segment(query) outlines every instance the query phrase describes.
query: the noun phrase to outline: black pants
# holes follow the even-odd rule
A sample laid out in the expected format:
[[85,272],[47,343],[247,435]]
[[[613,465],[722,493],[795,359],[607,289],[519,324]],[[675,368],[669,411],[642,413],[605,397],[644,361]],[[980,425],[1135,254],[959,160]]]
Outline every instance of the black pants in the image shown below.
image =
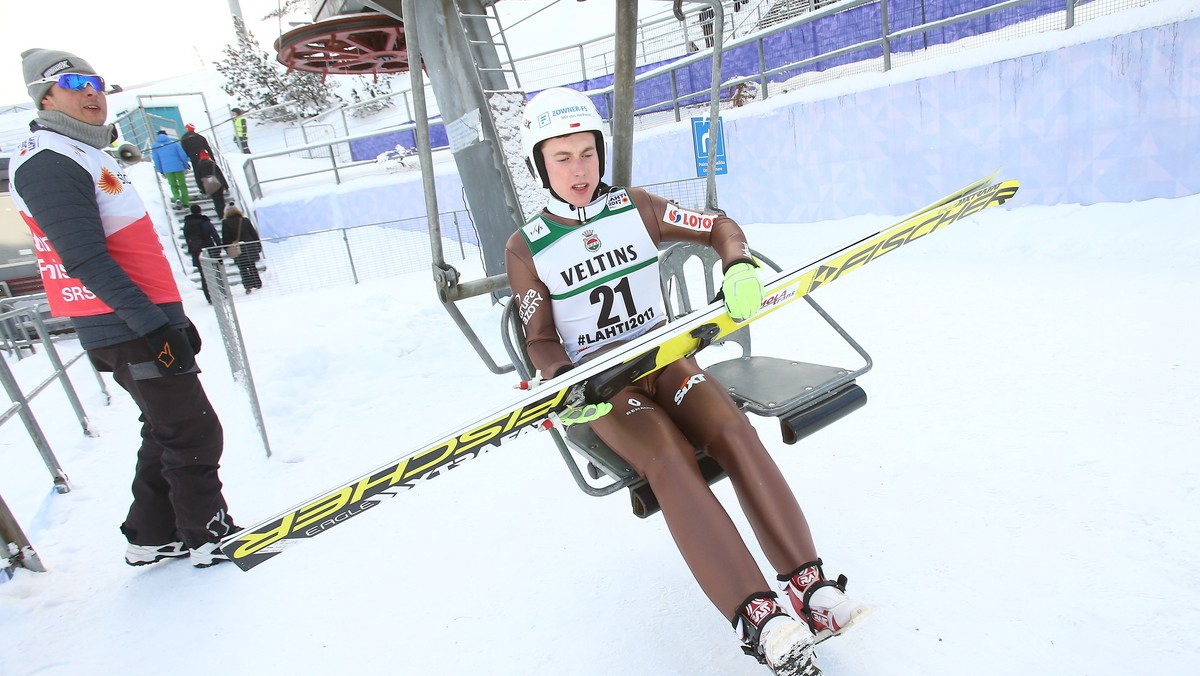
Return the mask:
[[247,154],[251,152],[248,145],[248,137],[239,136],[235,136],[235,140],[237,143],[242,153]]
[[218,221],[223,218],[226,204],[224,194],[224,190],[220,190],[211,196]]
[[239,272],[243,287],[248,291],[255,289],[261,289],[263,285],[261,278],[256,266],[258,255],[250,251],[253,245],[244,241],[242,244],[242,253],[235,260]]
[[139,406],[142,438],[132,485],[133,501],[121,529],[131,543],[153,545],[182,540],[191,548],[226,536],[234,527],[222,490],[218,472],[223,446],[223,429],[195,373],[136,380],[129,365],[152,361],[152,350],[140,339],[87,351],[98,371],[112,372],[114,378]]
[[211,298],[209,288],[201,266],[200,260],[202,257],[202,252],[198,252],[196,253],[190,254],[195,269],[200,272],[203,293],[207,301],[211,304]]

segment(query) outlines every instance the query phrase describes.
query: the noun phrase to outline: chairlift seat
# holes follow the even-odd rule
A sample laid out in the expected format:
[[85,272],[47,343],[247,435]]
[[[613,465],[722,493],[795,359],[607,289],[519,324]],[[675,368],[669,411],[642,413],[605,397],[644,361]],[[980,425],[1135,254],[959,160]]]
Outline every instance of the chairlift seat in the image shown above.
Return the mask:
[[[863,367],[849,369],[752,354],[748,325],[718,343],[733,342],[741,347],[743,355],[705,367],[728,391],[740,409],[761,416],[779,418],[784,443],[791,444],[819,430],[866,404],[866,393],[854,380],[872,367],[870,356],[814,301],[806,295],[805,300],[864,360]],[[660,510],[650,485],[623,458],[604,443],[586,423],[568,426],[564,435],[557,428],[549,431],[580,489],[592,496],[608,495],[623,488],[629,489],[633,513],[643,519]],[[660,252],[660,271],[668,318],[672,320],[693,311],[685,268],[698,259],[702,265],[706,298],[714,297],[720,260],[711,249],[691,244],[674,244]],[[525,349],[525,332],[510,298],[502,315],[502,341],[520,377],[529,379],[533,369]],[[697,461],[702,474],[710,485],[725,477],[725,472],[715,460],[697,448]],[[778,272],[780,266],[757,252],[752,252],[760,262]]]

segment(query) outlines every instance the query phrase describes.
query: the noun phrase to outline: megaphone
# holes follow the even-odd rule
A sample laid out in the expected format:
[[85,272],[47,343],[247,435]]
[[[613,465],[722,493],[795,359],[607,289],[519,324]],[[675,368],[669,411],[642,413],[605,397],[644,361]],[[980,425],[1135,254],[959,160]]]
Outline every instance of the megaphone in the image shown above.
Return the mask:
[[119,159],[127,164],[134,164],[142,160],[142,153],[136,145],[129,143],[125,143],[118,146],[117,153]]

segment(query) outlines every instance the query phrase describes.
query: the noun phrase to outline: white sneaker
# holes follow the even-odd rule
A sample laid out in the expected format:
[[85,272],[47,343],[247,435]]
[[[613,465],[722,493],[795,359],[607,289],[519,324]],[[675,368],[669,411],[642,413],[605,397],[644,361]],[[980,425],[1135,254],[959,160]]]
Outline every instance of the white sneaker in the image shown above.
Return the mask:
[[221,542],[209,542],[191,550],[190,555],[192,565],[197,568],[205,568],[231,560],[219,548]]
[[768,664],[776,676],[821,676],[821,672],[814,663],[813,649],[816,643],[815,638],[806,625],[788,616],[778,616],[773,618],[763,627],[760,642],[760,649]]
[[180,541],[176,541],[160,545],[141,545],[129,543],[125,555],[125,560],[128,565],[139,566],[151,564],[165,559],[189,556],[189,550],[186,544]]

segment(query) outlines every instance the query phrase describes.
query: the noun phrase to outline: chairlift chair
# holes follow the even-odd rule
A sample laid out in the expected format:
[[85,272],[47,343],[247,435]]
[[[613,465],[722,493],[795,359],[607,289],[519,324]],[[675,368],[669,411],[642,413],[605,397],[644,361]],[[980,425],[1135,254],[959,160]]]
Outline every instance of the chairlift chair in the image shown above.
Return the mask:
[[[727,389],[737,405],[746,412],[779,419],[783,442],[793,444],[865,405],[866,393],[854,380],[872,367],[870,355],[810,296],[804,296],[809,305],[864,361],[856,370],[752,354],[748,325],[714,344],[733,343],[741,348],[741,355],[704,367]],[[593,432],[589,424],[577,424],[566,427],[565,435],[556,427],[549,432],[581,491],[593,496],[605,496],[624,488],[629,489],[633,514],[643,519],[659,511],[659,505],[647,481]],[[698,260],[703,268],[705,298],[715,297],[721,260],[711,248],[689,243],[675,243],[659,252],[660,277],[668,318],[672,321],[694,310],[685,270]],[[511,298],[502,312],[502,342],[521,379],[530,379],[534,372],[525,347],[525,334]],[[697,448],[697,459],[701,472],[711,486],[727,475],[716,461]],[[751,251],[760,262],[779,273],[782,269],[773,261],[757,251]]]

